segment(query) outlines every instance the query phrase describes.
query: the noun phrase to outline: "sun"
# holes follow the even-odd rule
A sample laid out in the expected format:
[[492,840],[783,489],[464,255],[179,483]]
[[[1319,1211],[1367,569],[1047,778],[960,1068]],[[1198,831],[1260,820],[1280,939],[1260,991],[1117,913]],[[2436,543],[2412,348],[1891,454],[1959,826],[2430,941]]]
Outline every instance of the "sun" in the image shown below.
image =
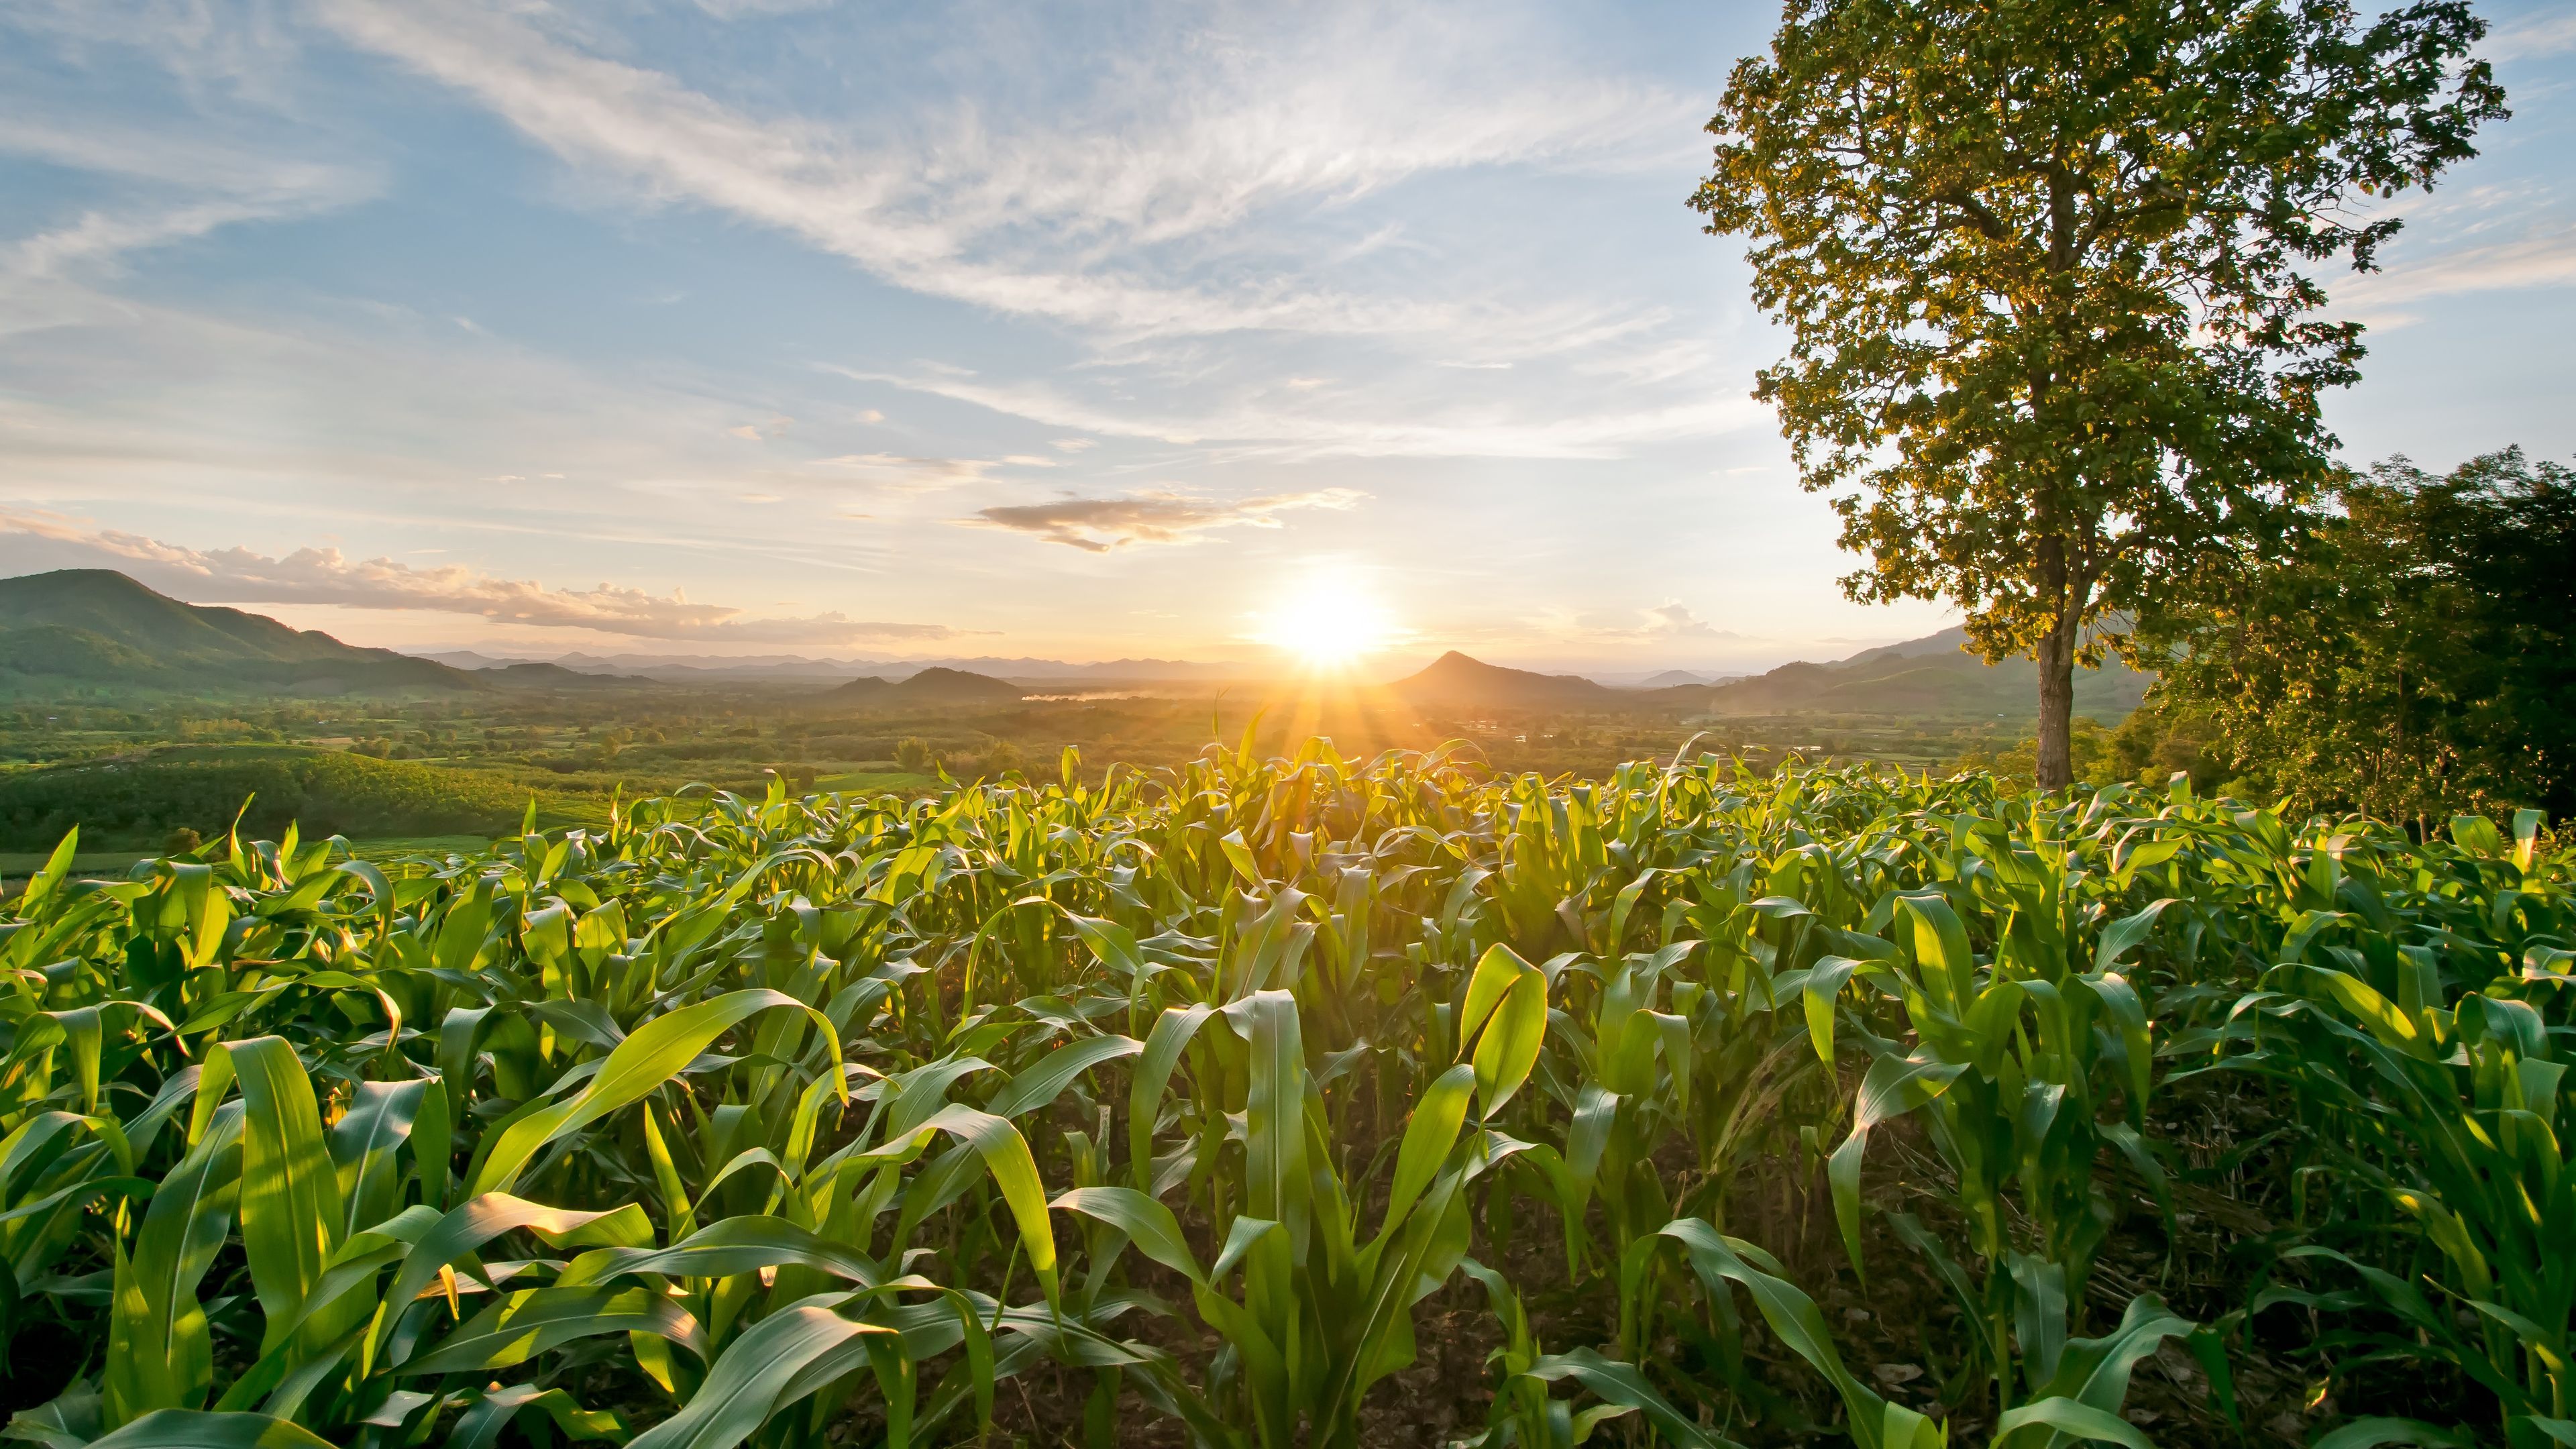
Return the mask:
[[1258,638],[1318,668],[1344,666],[1386,645],[1396,632],[1382,608],[1354,581],[1335,573],[1302,580],[1262,614]]

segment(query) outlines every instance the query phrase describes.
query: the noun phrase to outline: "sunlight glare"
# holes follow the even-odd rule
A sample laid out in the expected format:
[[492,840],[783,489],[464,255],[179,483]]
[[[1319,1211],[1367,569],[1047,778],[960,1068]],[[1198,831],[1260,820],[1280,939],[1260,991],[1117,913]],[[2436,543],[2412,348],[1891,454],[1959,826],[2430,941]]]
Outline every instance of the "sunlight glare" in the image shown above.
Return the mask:
[[1337,575],[1319,575],[1301,582],[1294,591],[1265,613],[1261,639],[1318,667],[1343,666],[1389,643],[1393,631],[1384,612],[1349,578]]

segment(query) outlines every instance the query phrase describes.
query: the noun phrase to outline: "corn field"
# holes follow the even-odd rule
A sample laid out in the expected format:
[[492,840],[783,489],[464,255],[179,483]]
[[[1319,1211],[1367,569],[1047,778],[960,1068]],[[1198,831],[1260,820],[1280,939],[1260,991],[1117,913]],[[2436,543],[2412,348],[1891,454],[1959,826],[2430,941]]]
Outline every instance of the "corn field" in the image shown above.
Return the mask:
[[1447,1438],[1491,1446],[1853,1444],[1859,1449],[2255,1442],[2576,1445],[2570,1377],[2576,1190],[2560,1148],[2576,895],[2537,818],[2455,821],[2445,839],[2132,788],[2042,798],[1981,777],[1638,763],[1597,784],[1499,777],[1436,755],[1347,760],[1320,740],[1281,760],[1213,748],[1183,770],[982,786],[932,798],[693,794],[621,805],[605,829],[537,832],[378,870],[337,842],[223,840],[110,881],[73,878],[69,840],[0,923],[7,1047],[0,1083],[0,1324],[18,1391],[40,1359],[64,1368],[8,1433],[50,1447],[626,1443],[640,1449],[974,1442],[1314,1447],[1421,1441],[1433,1398],[1467,1406]]

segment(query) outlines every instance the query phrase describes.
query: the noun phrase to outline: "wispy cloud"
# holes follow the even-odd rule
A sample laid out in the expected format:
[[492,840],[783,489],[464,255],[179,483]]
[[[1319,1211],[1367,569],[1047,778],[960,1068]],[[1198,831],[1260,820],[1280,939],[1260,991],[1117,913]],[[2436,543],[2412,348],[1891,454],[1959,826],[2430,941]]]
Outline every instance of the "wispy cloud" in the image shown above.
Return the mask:
[[1016,467],[1049,468],[1056,463],[1051,458],[1016,455],[1000,459],[917,457],[880,452],[837,456],[818,460],[816,465],[847,473],[853,479],[886,490],[898,492],[929,492],[992,481],[997,470]]
[[844,376],[964,402],[1052,427],[1072,427],[1103,435],[1186,445],[1227,445],[1236,453],[1289,458],[1417,457],[1615,458],[1644,443],[1725,432],[1762,421],[1762,411],[1741,392],[1703,396],[1643,409],[1628,408],[1551,416],[1506,402],[1442,402],[1404,411],[1374,397],[1325,401],[1294,409],[1254,404],[1223,405],[1195,415],[1132,410],[1082,401],[1045,382],[992,383],[940,373],[898,374],[834,368]]
[[2461,248],[2392,266],[2388,270],[2334,282],[2331,290],[2338,306],[2385,325],[2410,320],[2397,310],[2407,303],[2442,295],[2576,285],[2576,228],[2497,243]]
[[553,588],[460,565],[419,568],[388,558],[350,559],[335,548],[305,548],[274,558],[242,548],[198,550],[119,530],[91,528],[57,513],[0,511],[0,531],[50,543],[53,566],[113,567],[197,602],[298,603],[467,615],[512,625],[578,629],[645,639],[740,643],[843,645],[866,641],[948,639],[960,632],[939,624],[863,621],[835,611],[800,617],[753,617],[738,607],[690,601],[680,590],[665,596],[603,582],[590,589]]
[[2482,49],[2490,57],[2507,60],[2536,59],[2576,50],[2576,8],[2562,7],[2525,16],[2494,29]]
[[1713,638],[1726,637],[1713,624],[1701,619],[1690,609],[1679,601],[1668,601],[1643,611],[1645,619],[1644,632],[1658,638]]
[[1241,526],[1280,528],[1282,513],[1304,509],[1350,509],[1365,496],[1347,488],[1330,488],[1311,492],[1265,496],[1230,502],[1205,500],[1171,492],[1150,492],[1112,498],[1069,497],[1040,504],[987,507],[963,522],[1029,534],[1045,541],[1103,554],[1129,544],[1179,544],[1193,542],[1212,531]]
[[[1185,277],[1154,249],[1206,242],[1281,204],[1335,205],[1423,173],[1502,165],[1616,166],[1672,157],[1701,107],[1694,99],[1624,81],[1553,73],[1505,75],[1474,42],[1483,17],[1431,11],[1301,10],[1295,34],[1236,44],[1211,36],[1122,58],[1074,114],[1023,115],[988,107],[868,140],[803,119],[758,116],[660,72],[597,53],[525,7],[325,0],[320,14],[344,38],[466,93],[564,159],[622,176],[649,200],[695,202],[783,230],[906,288],[1011,313],[1132,335],[1266,329],[1329,333],[1449,332],[1474,322],[1519,329],[1539,307],[1485,306],[1337,288],[1265,264]],[[1568,308],[1555,325],[1588,326]]]

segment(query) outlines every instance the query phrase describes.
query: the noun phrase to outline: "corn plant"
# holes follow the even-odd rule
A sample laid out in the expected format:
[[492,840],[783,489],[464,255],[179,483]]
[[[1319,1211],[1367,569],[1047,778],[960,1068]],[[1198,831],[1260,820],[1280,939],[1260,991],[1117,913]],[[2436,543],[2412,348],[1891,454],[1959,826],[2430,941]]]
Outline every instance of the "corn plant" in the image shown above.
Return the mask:
[[[2308,1312],[2329,1375],[2401,1355],[2459,1377],[2460,1405],[2337,1427],[2336,1449],[2397,1437],[2576,1442],[2565,1382],[2572,1294],[2559,1140],[2575,917],[2567,860],[2534,817],[2423,840],[2365,820],[2298,821],[2176,788],[2034,796],[1983,777],[1645,761],[1593,782],[1491,777],[1459,753],[1346,759],[1321,740],[1264,760],[1245,741],[1170,771],[1018,776],[920,798],[703,792],[620,803],[597,827],[520,831],[479,850],[368,863],[341,840],[222,838],[109,879],[77,879],[70,838],[0,914],[0,1333],[77,1352],[9,1432],[54,1447],[623,1443],[694,1449],[954,1442],[1016,1413],[1010,1432],[1110,1445],[1139,1413],[1223,1449],[1363,1444],[1430,1311],[1478,1322],[1491,1373],[1454,1391],[1485,1445],[1779,1442],[1818,1430],[1808,1399],[1863,1449],[1932,1449],[1972,1414],[1995,1442],[2147,1444],[2128,1413],[2132,1369],[2180,1343],[2214,1392],[2190,1433],[2232,1433],[2221,1329]],[[2176,1222],[2169,1100],[2230,1091],[2290,1105],[2258,1189],[2298,1209],[2208,1328],[2141,1292],[2102,1290],[2105,1246]],[[1880,1395],[1820,1306],[1898,1275],[1954,1298],[1965,1319],[1938,1404]],[[1832,1213],[1823,1262],[1790,1267],[1808,1193]],[[1902,1199],[1882,1163],[1899,1136],[1918,1166]]]

